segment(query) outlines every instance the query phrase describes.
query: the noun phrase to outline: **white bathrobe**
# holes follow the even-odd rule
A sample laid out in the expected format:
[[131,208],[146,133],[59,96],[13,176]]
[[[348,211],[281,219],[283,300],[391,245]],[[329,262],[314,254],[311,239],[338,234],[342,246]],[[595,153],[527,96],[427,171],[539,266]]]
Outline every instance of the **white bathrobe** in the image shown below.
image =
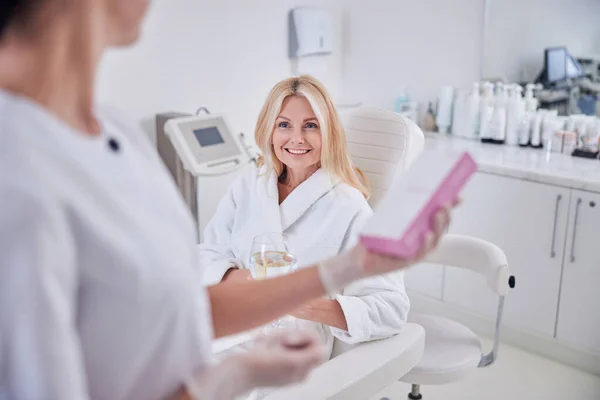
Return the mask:
[[[244,267],[248,265],[252,241],[255,236],[268,232],[281,232],[290,236],[290,252],[297,256],[300,268],[331,257],[355,244],[359,230],[371,215],[372,211],[363,195],[356,189],[347,184],[333,179],[321,168],[294,190],[279,206],[276,174],[266,174],[264,168],[250,166],[234,181],[221,201],[214,216],[204,230],[204,243],[199,246],[200,261],[204,267],[204,283],[208,285],[219,283],[228,269],[235,265]],[[405,323],[409,309],[409,302],[404,285],[402,271],[382,276],[372,277],[349,285],[336,297],[346,317],[348,331],[338,329],[307,321],[299,321],[303,326],[316,329],[331,350],[334,336],[346,343],[356,343],[388,337],[399,332]]]

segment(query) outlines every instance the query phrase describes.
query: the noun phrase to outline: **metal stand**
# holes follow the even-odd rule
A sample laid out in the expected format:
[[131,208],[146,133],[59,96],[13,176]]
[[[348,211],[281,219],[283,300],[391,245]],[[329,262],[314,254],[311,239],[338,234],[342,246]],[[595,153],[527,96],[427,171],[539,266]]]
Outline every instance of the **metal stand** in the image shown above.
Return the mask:
[[422,395],[420,392],[420,385],[418,384],[412,384],[412,388],[410,393],[408,394],[408,398],[412,400],[420,400],[422,399]]
[[190,210],[194,218],[196,225],[197,242],[199,243],[199,235],[198,200],[197,195],[198,191],[197,186],[197,179],[184,168],[181,160],[177,157],[176,164],[176,182],[184,201]]

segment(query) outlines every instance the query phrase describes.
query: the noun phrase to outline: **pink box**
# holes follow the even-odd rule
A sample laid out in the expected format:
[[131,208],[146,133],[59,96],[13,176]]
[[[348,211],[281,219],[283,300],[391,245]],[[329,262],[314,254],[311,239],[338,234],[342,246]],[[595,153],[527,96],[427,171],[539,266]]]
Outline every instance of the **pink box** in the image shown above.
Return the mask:
[[438,209],[448,203],[454,202],[462,189],[477,169],[477,165],[471,156],[466,152],[441,155],[437,152],[426,152],[418,157],[415,161],[391,187],[386,195],[375,208],[375,213],[360,232],[360,241],[368,249],[373,252],[407,258],[415,256],[421,247],[425,234],[432,229],[434,216]]

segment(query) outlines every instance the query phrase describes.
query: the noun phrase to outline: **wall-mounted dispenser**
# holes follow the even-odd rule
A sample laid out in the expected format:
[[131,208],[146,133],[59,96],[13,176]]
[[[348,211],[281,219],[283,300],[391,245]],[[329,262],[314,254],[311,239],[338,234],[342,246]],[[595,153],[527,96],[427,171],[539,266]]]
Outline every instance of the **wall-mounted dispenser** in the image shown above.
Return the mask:
[[327,55],[332,53],[333,49],[333,17],[327,10],[315,7],[297,7],[289,11],[289,58],[297,58],[315,55]]

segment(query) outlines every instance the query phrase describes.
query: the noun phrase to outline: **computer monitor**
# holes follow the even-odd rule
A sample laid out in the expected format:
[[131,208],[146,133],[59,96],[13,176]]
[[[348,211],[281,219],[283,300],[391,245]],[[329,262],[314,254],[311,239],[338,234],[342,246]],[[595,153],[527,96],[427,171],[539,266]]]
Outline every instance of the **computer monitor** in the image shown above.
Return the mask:
[[557,47],[555,48],[549,48],[545,50],[545,79],[547,83],[555,83],[567,80],[567,63],[568,53],[566,47]]

